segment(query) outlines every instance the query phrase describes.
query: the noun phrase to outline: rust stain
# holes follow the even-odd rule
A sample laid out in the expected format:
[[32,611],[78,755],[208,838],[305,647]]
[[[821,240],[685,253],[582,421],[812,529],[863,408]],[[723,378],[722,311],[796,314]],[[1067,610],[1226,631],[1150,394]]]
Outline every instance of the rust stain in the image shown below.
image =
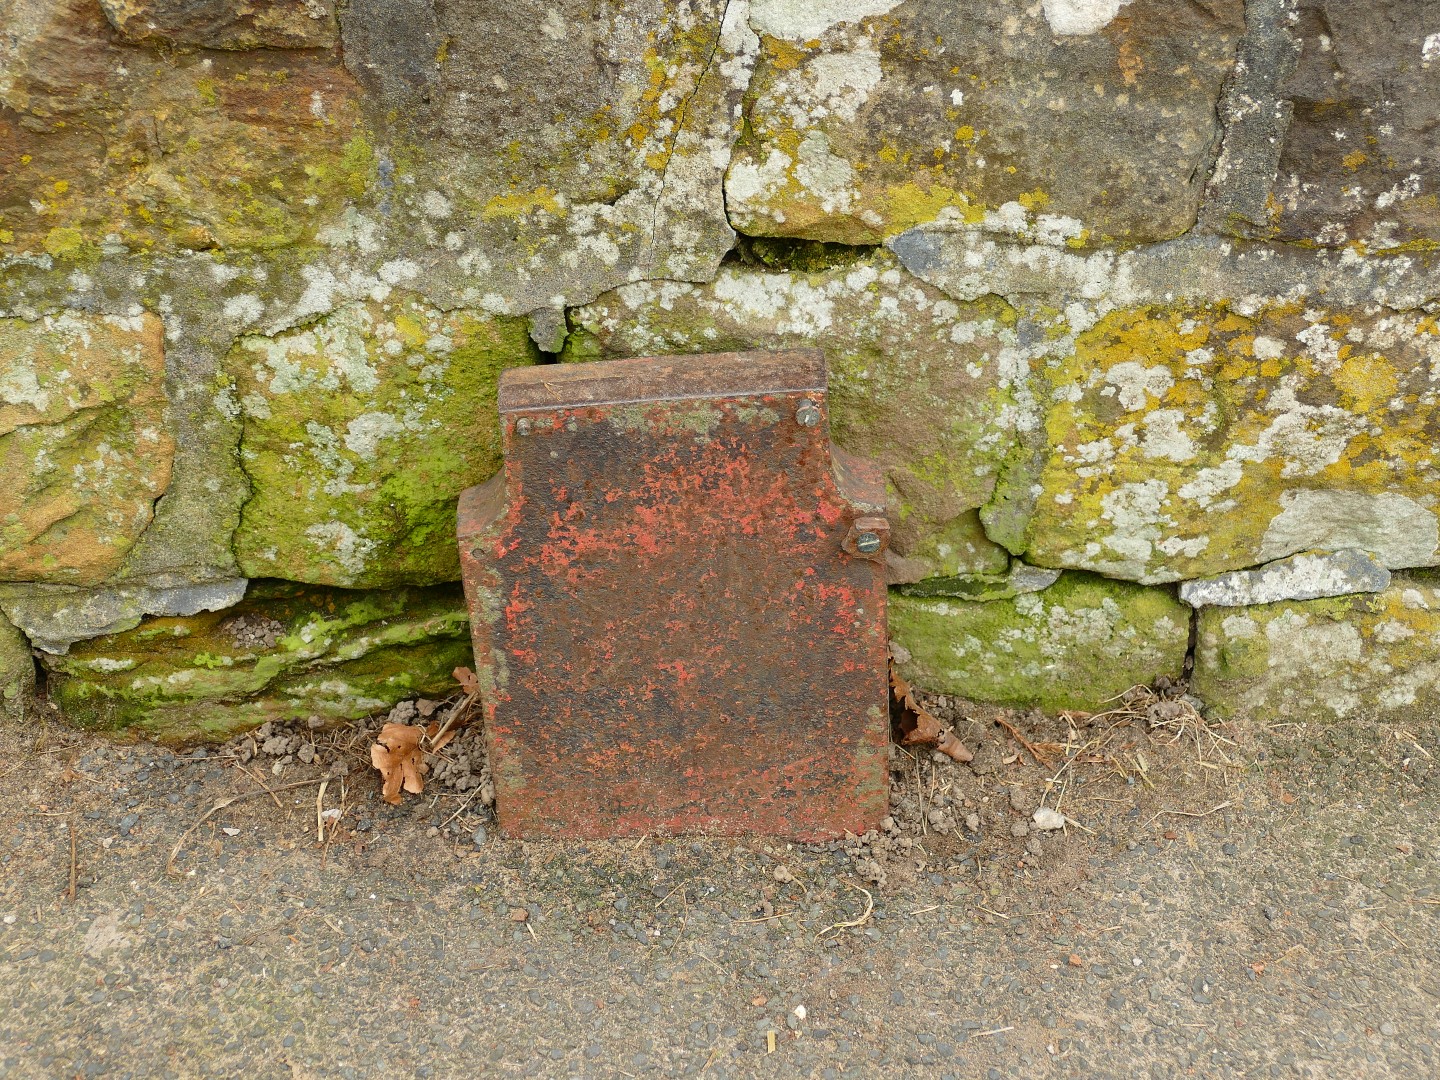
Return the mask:
[[459,536],[501,826],[509,835],[595,837],[657,833],[767,833],[809,839],[864,832],[888,812],[888,700],[885,621],[883,479],[874,464],[837,452],[829,445],[823,358],[816,351],[643,359],[507,372],[499,389],[505,471],[461,498]]

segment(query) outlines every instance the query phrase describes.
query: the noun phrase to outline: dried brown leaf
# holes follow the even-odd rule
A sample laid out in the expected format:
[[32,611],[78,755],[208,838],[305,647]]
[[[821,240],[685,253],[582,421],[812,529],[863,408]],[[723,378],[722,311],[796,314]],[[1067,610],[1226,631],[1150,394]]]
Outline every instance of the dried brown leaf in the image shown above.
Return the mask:
[[917,703],[908,682],[899,674],[892,654],[889,665],[892,723],[903,746],[930,746],[959,762],[970,762],[974,756],[950,730],[943,727],[935,717]]
[[451,673],[466,694],[477,695],[481,692],[477,676],[472,670],[464,666],[459,666]]
[[425,731],[417,726],[386,722],[371,750],[372,766],[380,772],[382,777],[382,795],[386,802],[398,805],[401,801],[401,790],[416,794],[422,793],[424,788],[423,772],[425,767],[419,743]]

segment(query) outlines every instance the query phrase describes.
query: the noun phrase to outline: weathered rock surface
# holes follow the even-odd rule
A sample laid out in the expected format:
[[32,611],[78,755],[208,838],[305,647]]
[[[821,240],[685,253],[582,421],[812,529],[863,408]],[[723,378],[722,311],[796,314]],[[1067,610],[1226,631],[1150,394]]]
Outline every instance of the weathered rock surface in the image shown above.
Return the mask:
[[0,718],[22,716],[35,685],[35,662],[28,642],[22,633],[0,616]]
[[832,437],[845,450],[873,458],[885,466],[891,498],[892,550],[903,562],[891,566],[899,581],[934,574],[992,573],[1004,570],[1008,559],[981,531],[974,511],[988,499],[1018,420],[1016,355],[1013,311],[994,301],[959,304],[916,281],[882,254],[807,273],[725,266],[713,284],[641,283],[622,287],[572,314],[574,328],[564,356],[571,360],[761,348],[819,347],[825,351],[829,369]]
[[145,615],[182,616],[221,610],[239,602],[245,595],[248,582],[244,579],[231,579],[205,583],[166,587],[135,584],[94,588],[83,588],[46,584],[24,586],[0,585],[0,611],[26,634],[34,648],[62,655],[76,642],[137,627]]
[[892,595],[890,602],[891,636],[909,652],[911,660],[901,666],[904,677],[921,686],[984,701],[1092,710],[1136,684],[1152,682],[1158,675],[1180,676],[1188,645],[1189,609],[1164,590],[1111,581],[1088,574],[1067,573],[1046,590],[988,602]]
[[1241,1],[1137,0],[1126,5],[1059,2],[1021,6],[972,0],[910,0],[905,3],[860,1],[830,4],[755,3],[751,19],[763,43],[746,106],[746,128],[725,182],[731,220],[742,232],[872,244],[929,220],[983,224],[1000,232],[1055,236],[1079,246],[1105,242],[1136,243],[1180,235],[1193,224],[1218,138],[1216,104],[1245,24]]
[[1208,606],[1238,607],[1290,600],[1304,600],[1361,593],[1380,592],[1390,584],[1391,575],[1381,562],[1368,552],[1350,549],[1331,553],[1306,553],[1275,561],[1253,570],[1239,571],[1183,582],[1178,589],[1181,600],[1196,608]]
[[[94,0],[5,0],[0,17],[8,32],[0,46],[0,251],[43,252],[65,259],[89,258],[104,250],[273,249],[311,239],[319,223],[365,192],[376,167],[373,150],[358,125],[358,87],[330,50],[162,51],[124,40]],[[118,3],[110,6],[120,25],[164,44],[166,19],[191,11],[200,38],[259,25],[265,12],[311,21],[300,4],[203,5]],[[243,35],[221,47],[241,48]]]
[[127,41],[190,45],[213,49],[288,48],[319,48],[333,45],[337,39],[334,12],[331,0],[99,0],[107,18]]
[[328,720],[366,716],[414,695],[440,695],[453,684],[452,669],[470,659],[468,620],[459,586],[363,593],[271,582],[254,584],[244,602],[228,610],[180,618],[151,618],[135,629],[75,646],[66,656],[45,656],[51,697],[73,718],[87,725],[172,742],[219,739],[270,720],[317,717]]
[[1261,718],[1270,722],[1315,722],[1363,716],[1408,715],[1440,705],[1440,589],[1433,574],[1401,574],[1380,594],[1270,604],[1242,609],[1208,608],[1201,610],[1192,692],[1220,715]]
[[1306,550],[1364,549],[1390,568],[1430,565],[1437,561],[1436,495],[1440,490],[1440,413],[1436,407],[1440,330],[1434,316],[1385,314],[1374,317],[1280,304],[1243,316],[1228,305],[1181,306],[1117,310],[1082,332],[1044,371],[1053,398],[1045,418],[1046,444],[1035,480],[1040,490],[1017,550],[1037,564],[1081,568],[1152,584],[1240,569]]
[[722,182],[739,125],[738,108],[756,51],[756,37],[744,20],[748,5],[715,0],[673,4],[657,0],[629,0],[597,6],[582,0],[523,0],[500,7],[480,0],[395,5],[362,0],[342,20],[346,64],[367,89],[372,124],[396,177],[368,217],[368,229],[389,228],[408,250],[420,241],[464,303],[514,314],[581,303],[625,281],[646,278],[704,279],[710,277],[735,238],[725,216]]
[[536,355],[523,319],[487,317],[477,312],[442,312],[397,292],[383,301],[349,304],[306,327],[272,337],[242,336],[225,364],[233,381],[231,403],[244,417],[239,459],[252,487],[235,538],[235,550],[245,575],[365,588],[450,581],[460,577],[454,530],[458,492],[487,478],[500,466],[495,387],[502,368],[531,363]]
[[170,408],[164,384],[164,357],[161,320],[153,316],[115,317],[68,312],[35,320],[0,319],[0,477],[0,580],[95,584],[115,571],[152,519],[154,504],[169,485],[174,444],[168,429]]
[[899,591],[905,595],[915,597],[949,597],[973,601],[1002,600],[1047,589],[1061,577],[1062,571],[1031,566],[1017,560],[1011,563],[1007,572],[1000,574],[940,575],[899,584]]
[[1352,246],[1363,252],[1433,249],[1440,241],[1440,85],[1440,5],[1433,0],[1386,0],[1362,5],[1345,0],[1301,0],[1294,32],[1301,46],[1297,67],[1279,90],[1294,109],[1283,141],[1274,191],[1275,228],[1282,239],[1329,246]]

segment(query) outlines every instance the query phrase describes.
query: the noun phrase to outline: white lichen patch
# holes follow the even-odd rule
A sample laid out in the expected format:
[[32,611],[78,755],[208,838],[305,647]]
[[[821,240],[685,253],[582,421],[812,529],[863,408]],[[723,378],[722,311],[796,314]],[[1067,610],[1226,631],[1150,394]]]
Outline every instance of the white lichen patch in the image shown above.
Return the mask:
[[779,38],[802,42],[818,38],[837,25],[856,22],[887,13],[900,5],[903,0],[750,0],[750,24],[756,32]]
[[1363,319],[1287,304],[1256,304],[1240,315],[1230,305],[1118,309],[1094,321],[1090,309],[1082,310],[1083,333],[1052,336],[1043,369],[1051,390],[1046,422],[1047,448],[1025,534],[1013,547],[1039,562],[1157,583],[1244,569],[1303,551],[1352,548],[1372,552],[1389,568],[1424,566],[1439,562],[1435,492],[1440,489],[1440,380],[1434,355],[1440,332],[1433,317],[1409,315]]
[[1043,0],[1044,15],[1054,33],[1058,35],[1086,35],[1095,33],[1108,25],[1131,0]]

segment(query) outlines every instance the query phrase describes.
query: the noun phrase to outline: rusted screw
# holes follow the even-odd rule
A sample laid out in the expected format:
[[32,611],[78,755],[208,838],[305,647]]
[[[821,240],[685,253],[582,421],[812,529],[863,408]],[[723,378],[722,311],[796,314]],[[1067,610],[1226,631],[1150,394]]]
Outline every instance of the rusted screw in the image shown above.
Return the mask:
[[522,436],[530,435],[532,428],[531,420],[522,417],[516,421],[515,428],[515,434]]
[[796,420],[801,426],[809,428],[815,427],[820,423],[821,417],[820,409],[811,401],[804,401],[798,407],[795,416]]
[[879,535],[873,532],[863,532],[856,538],[856,549],[863,554],[872,554],[880,550],[881,542]]

